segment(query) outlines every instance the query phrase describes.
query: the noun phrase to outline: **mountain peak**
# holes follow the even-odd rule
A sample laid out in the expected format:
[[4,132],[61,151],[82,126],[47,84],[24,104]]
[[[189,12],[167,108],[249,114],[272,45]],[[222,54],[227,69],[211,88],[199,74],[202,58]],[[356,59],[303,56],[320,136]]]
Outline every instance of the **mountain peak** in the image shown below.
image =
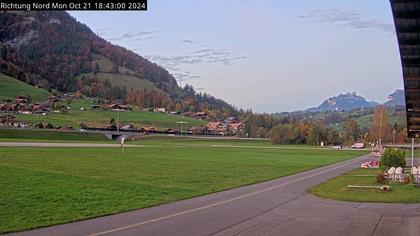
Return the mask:
[[308,109],[308,111],[314,112],[325,111],[346,111],[354,109],[359,108],[373,107],[379,105],[378,103],[370,101],[368,101],[363,97],[359,95],[358,96],[356,92],[349,92],[345,93],[341,93],[337,96],[334,96],[326,99],[322,104],[317,107]]

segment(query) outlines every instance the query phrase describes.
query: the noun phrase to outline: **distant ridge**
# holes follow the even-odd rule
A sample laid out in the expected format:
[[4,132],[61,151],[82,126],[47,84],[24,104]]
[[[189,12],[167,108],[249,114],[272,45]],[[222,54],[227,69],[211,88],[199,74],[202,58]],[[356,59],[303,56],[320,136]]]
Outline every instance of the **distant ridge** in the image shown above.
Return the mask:
[[320,105],[317,107],[310,108],[303,111],[312,112],[337,111],[349,111],[353,109],[362,108],[368,108],[375,107],[379,105],[383,105],[387,107],[401,106],[405,106],[405,97],[403,89],[397,89],[387,97],[388,101],[382,104],[374,101],[368,101],[363,97],[359,95],[355,92],[350,92],[343,94],[340,93],[338,96],[334,96],[327,99]]
[[337,96],[331,97],[325,100],[322,104],[317,107],[307,109],[306,111],[312,112],[333,111],[347,111],[358,108],[374,107],[378,105],[379,105],[379,103],[372,101],[368,101],[363,97],[358,95],[354,92],[344,94],[340,94]]
[[388,96],[388,101],[383,104],[383,105],[388,107],[399,106],[405,106],[405,97],[404,90],[400,89],[397,89],[397,90]]

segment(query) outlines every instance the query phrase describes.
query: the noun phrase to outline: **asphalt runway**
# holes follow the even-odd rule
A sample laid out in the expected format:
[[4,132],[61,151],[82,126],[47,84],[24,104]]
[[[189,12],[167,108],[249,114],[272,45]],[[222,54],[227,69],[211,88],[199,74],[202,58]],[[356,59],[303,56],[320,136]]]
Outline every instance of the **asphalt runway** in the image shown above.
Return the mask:
[[[278,146],[264,146],[242,145],[218,144],[168,144],[160,145],[138,144],[130,144],[130,142],[126,142],[123,147],[199,147],[226,148],[254,149],[272,149],[295,150],[299,150],[303,149],[308,150],[328,150],[328,147],[299,147],[287,146],[285,147],[280,145]],[[120,147],[120,144],[116,142],[114,143],[93,143],[83,142],[81,143],[75,142],[16,142],[5,141],[7,142],[0,142],[0,147]],[[354,150],[363,151],[369,151],[369,149],[356,149],[345,148],[341,149],[334,149],[340,151]]]
[[[120,144],[115,143],[111,144],[103,143],[62,143],[56,142],[58,143],[38,142],[0,142],[0,147],[120,147]],[[142,145],[130,145],[124,144],[124,147],[142,147]]]

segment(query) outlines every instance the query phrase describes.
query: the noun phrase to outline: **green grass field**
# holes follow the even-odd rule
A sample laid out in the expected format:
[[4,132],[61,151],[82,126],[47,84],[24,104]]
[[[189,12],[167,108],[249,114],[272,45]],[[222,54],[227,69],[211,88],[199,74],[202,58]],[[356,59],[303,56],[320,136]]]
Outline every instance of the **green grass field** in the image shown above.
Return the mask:
[[[347,151],[296,149],[231,148],[227,147],[179,146],[162,145],[138,148],[126,148],[123,154],[119,148],[0,148],[0,187],[2,191],[0,198],[0,232],[9,232],[68,222],[142,208],[259,182],[330,164],[364,154],[358,151]],[[224,144],[236,144],[236,142],[225,141]],[[256,146],[252,142],[243,145]],[[259,143],[260,146],[272,146]]]
[[227,139],[207,137],[201,137],[197,138],[191,137],[185,137],[155,136],[152,135],[148,136],[142,136],[142,138],[133,141],[127,140],[129,144],[150,145],[159,146],[163,145],[167,146],[196,147],[209,147],[232,148],[254,148],[271,149],[294,150],[296,149],[301,150],[308,150],[306,149],[314,150],[318,149],[323,150],[329,150],[329,148],[316,147],[309,145],[280,145],[272,144],[269,140],[235,139]]
[[92,73],[86,73],[78,75],[76,78],[79,79],[83,76],[86,78],[95,78],[100,81],[109,80],[112,86],[116,86],[122,88],[126,86],[127,90],[130,91],[130,89],[137,90],[141,90],[145,89],[150,90],[156,90],[161,91],[150,81],[133,76],[135,72],[127,68],[119,66],[118,67],[118,72],[114,71],[114,67],[117,67],[113,62],[106,58],[100,55],[94,54],[96,58],[92,63],[93,68],[97,64],[99,67],[99,73],[96,74]]
[[151,82],[147,80],[138,78],[131,75],[128,75],[116,73],[110,73],[100,72],[96,74],[96,76],[92,73],[88,73],[82,74],[77,77],[79,79],[83,76],[86,78],[95,78],[100,81],[105,82],[103,81],[109,80],[112,86],[116,86],[122,88],[126,87],[127,90],[130,91],[129,89],[134,89],[134,91],[139,90],[147,89],[148,90],[157,90],[161,91],[160,89],[156,88],[156,86]]
[[[316,196],[329,199],[357,202],[371,202],[394,203],[420,203],[420,188],[415,188],[414,185],[408,184],[407,185],[401,184],[380,184],[376,182],[376,176],[380,170],[377,169],[355,169],[318,186],[313,187],[309,191]],[[387,185],[391,185],[391,191],[387,193],[379,192],[381,191],[359,190],[348,190],[346,185],[379,185],[377,186]],[[366,175],[373,175],[371,176],[364,176]]]
[[263,146],[272,147],[276,146],[279,147],[284,148],[289,146],[294,147],[304,148],[309,147],[313,148],[313,146],[305,145],[272,145],[269,140],[263,140],[241,139],[237,139],[233,138],[231,139],[227,139],[215,138],[210,136],[206,137],[200,136],[201,137],[175,136],[164,136],[144,135],[134,141],[127,140],[132,144],[153,145],[208,145],[222,145],[245,146],[251,147],[258,146]]
[[[411,150],[409,149],[404,149],[406,150],[402,149],[405,151],[405,157],[407,158],[411,158],[412,154]],[[414,158],[420,158],[420,150],[414,150]]]
[[49,141],[47,142],[56,141],[90,141],[88,142],[97,141],[109,141],[104,135],[100,134],[84,133],[72,132],[56,131],[34,130],[9,129],[8,129],[0,129],[0,141],[37,141],[35,140],[42,141]]
[[[113,72],[113,68],[117,65],[110,60],[109,59],[98,54],[93,54],[96,60],[92,61],[92,67],[96,66],[96,62],[98,64],[100,72],[109,73]],[[136,73],[134,71],[127,68],[126,67],[118,66],[118,71],[119,73],[132,75]]]
[[46,100],[50,94],[49,93],[49,92],[43,89],[37,88],[11,77],[7,76],[4,74],[0,73],[0,102],[7,99],[11,99],[14,100],[16,95],[23,95],[27,96],[30,95],[32,99],[33,102],[40,102]]
[[[110,119],[113,118],[117,121],[118,114],[116,112],[100,110],[91,110],[87,109],[93,104],[93,99],[80,99],[67,104],[71,108],[67,114],[63,113],[51,113],[46,116],[36,115],[32,114],[28,115],[22,114],[16,114],[16,121],[25,121],[29,122],[33,125],[42,122],[50,122],[53,126],[66,125],[78,129],[81,122],[89,126],[98,127],[106,127],[109,123]],[[143,111],[137,108],[132,111],[128,112],[120,112],[119,115],[120,124],[125,124],[129,123],[132,124],[138,128],[145,126],[153,126],[161,129],[174,128],[178,127],[176,122],[181,121],[188,123],[183,127],[205,125],[207,122],[201,120],[169,114]],[[84,107],[84,111],[80,109]]]
[[107,58],[104,57],[98,54],[93,54],[93,55],[96,60],[92,61],[92,68],[96,66],[96,64],[98,64],[100,73],[101,72],[103,72],[107,73],[112,72],[112,70],[115,64]]

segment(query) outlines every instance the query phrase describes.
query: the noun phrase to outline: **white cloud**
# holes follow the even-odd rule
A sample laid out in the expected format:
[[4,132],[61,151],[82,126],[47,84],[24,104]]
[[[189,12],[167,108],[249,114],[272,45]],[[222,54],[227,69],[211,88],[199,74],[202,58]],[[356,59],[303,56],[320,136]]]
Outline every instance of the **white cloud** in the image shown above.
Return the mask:
[[366,17],[360,13],[354,11],[350,11],[339,9],[316,9],[310,11],[303,15],[298,16],[304,19],[315,19],[322,23],[329,24],[336,24],[350,28],[356,29],[371,30],[379,30],[384,32],[388,34],[395,34],[395,29],[393,23],[382,22],[376,19]]

